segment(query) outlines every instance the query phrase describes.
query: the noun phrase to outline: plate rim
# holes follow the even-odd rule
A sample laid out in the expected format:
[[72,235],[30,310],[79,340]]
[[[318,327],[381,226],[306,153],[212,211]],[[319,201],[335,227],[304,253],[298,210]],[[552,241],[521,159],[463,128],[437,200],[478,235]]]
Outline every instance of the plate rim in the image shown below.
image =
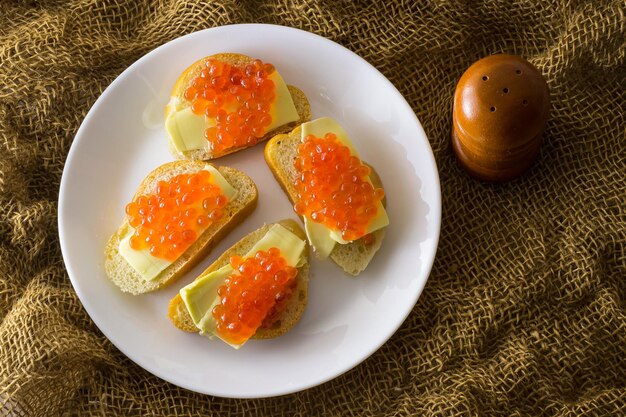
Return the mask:
[[[429,278],[436,256],[441,230],[441,188],[438,168],[431,145],[421,123],[413,109],[393,83],[375,67],[366,60],[346,47],[320,35],[293,27],[271,24],[253,23],[223,25],[192,32],[163,43],[140,57],[120,73],[102,92],[89,109],[74,136],[64,164],[59,188],[57,222],[59,240],[63,261],[73,289],[90,318],[103,335],[127,358],[149,373],[167,382],[194,392],[226,398],[245,399],[278,397],[295,393],[321,385],[348,372],[365,361],[381,348],[399,329],[413,310],[422,293]],[[429,201],[429,207],[433,212],[433,238],[432,251],[422,266],[425,278],[415,291],[411,306],[396,324],[387,328],[379,344],[374,343],[365,355],[340,367],[336,373],[330,373],[327,377],[281,389],[269,394],[232,395],[214,390],[200,391],[196,386],[174,377],[159,368],[150,367],[122,348],[114,336],[105,331],[94,316],[99,316],[91,307],[75,278],[76,274],[68,257],[69,250],[64,228],[65,197],[67,193],[68,171],[66,167],[71,165],[76,156],[78,146],[74,146],[81,141],[85,141],[83,131],[97,112],[91,111],[101,106],[104,99],[124,78],[133,72],[136,67],[153,55],[157,54],[165,47],[180,43],[208,32],[218,32],[227,28],[267,28],[271,30],[283,30],[320,41],[332,48],[337,48],[365,64],[380,77],[390,91],[400,99],[400,103],[413,115],[412,120],[421,134],[420,139],[426,146],[426,155],[433,167],[434,192],[433,201]]]

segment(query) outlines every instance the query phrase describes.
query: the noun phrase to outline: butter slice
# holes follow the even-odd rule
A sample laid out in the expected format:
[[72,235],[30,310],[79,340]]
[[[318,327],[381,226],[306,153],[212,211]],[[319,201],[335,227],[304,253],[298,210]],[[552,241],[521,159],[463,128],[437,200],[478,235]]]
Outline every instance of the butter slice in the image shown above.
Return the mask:
[[[200,277],[190,284],[182,288],[179,292],[184,303],[201,335],[211,338],[215,336],[220,337],[216,332],[216,322],[212,314],[213,307],[220,303],[220,298],[217,293],[217,289],[222,285],[224,281],[233,271],[229,264],[221,268]],[[300,267],[305,246],[305,242],[289,230],[279,224],[275,224],[268,231],[250,250],[244,257],[251,257],[261,250],[266,251],[273,247],[277,247],[289,266]],[[236,349],[240,348],[243,344],[233,344],[219,338]]]
[[[138,250],[130,248],[130,239],[136,229],[128,226],[126,233],[120,241],[118,249],[120,254],[145,281],[149,281],[153,280],[164,270],[169,266],[172,262],[151,255],[148,249]],[[211,172],[211,182],[219,187],[223,195],[227,197],[229,202],[237,196],[237,190],[230,185],[217,169],[208,164],[202,169]]]
[[[351,242],[343,239],[340,231],[331,229],[322,223],[317,223],[305,216],[304,219],[305,229],[309,242],[313,247],[318,258],[323,259],[327,258],[332,251],[336,243],[343,244],[347,244]],[[317,137],[323,138],[327,133],[331,132],[335,134],[339,142],[348,147],[352,155],[359,157],[357,150],[344,129],[334,120],[328,117],[324,117],[302,124],[302,130],[301,137],[303,142],[306,136],[311,134]],[[377,214],[369,223],[367,228],[366,235],[389,225],[389,219],[386,211],[381,202],[377,202]],[[367,181],[372,184],[368,176]]]
[[217,290],[223,283],[233,270],[229,264],[221,268],[208,274],[203,275],[190,284],[182,288],[179,293],[195,325],[201,330],[207,330],[211,323],[201,324],[208,311],[212,311],[212,309],[220,300],[217,296]]
[[311,245],[314,249],[317,257],[320,259],[326,259],[330,254],[334,248],[337,242],[331,238],[328,227],[321,223],[314,222],[306,216],[303,217],[306,234]]
[[210,119],[207,117],[198,115],[192,112],[191,107],[187,107],[172,114],[166,119],[165,124],[166,130],[175,148],[179,153],[185,151],[199,149],[208,149],[208,142],[203,133],[209,128],[216,125],[215,119]]
[[[165,122],[166,131],[177,152],[182,152],[200,149],[209,150],[209,145],[204,135],[204,133],[207,129],[216,125],[215,119],[193,113],[190,106],[169,114]],[[293,100],[286,84],[278,71],[275,71],[267,77],[274,82],[276,98],[270,110],[270,114],[272,118],[272,123],[267,127],[267,131],[273,130],[281,126],[298,120],[299,116],[295,107]],[[176,97],[172,97],[170,103],[175,109],[179,102]]]
[[129,230],[123,239],[120,241],[118,250],[120,254],[145,281],[150,281],[157,277],[160,273],[168,267],[171,263],[170,261],[152,256],[149,251],[145,249],[141,250],[135,250],[130,247],[130,239],[134,232],[134,228],[128,226]]

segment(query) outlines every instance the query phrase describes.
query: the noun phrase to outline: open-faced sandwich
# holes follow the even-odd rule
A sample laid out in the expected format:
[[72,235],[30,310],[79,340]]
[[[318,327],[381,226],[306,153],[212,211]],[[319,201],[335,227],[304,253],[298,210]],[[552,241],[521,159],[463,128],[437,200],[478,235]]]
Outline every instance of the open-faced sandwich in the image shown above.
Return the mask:
[[309,274],[308,247],[305,234],[294,220],[284,220],[277,223],[266,225],[248,235],[231,247],[190,284],[182,288],[169,304],[169,316],[175,326],[187,332],[197,332],[210,338],[217,337],[237,349],[251,338],[258,339],[274,338],[287,332],[299,321],[306,306]]
[[223,53],[206,57],[194,63],[181,74],[176,83],[165,111],[165,124],[171,152],[179,158],[185,159],[206,160],[220,157],[254,145],[279,133],[290,131],[293,127],[310,119],[310,106],[304,93],[296,87],[288,86],[273,65],[244,55],[229,53]]
[[231,230],[253,211],[257,202],[257,189],[252,180],[242,172],[228,167],[217,168],[210,164],[198,161],[178,161],[164,164],[153,171],[143,180],[131,202],[126,207],[126,216],[122,224],[110,239],[105,249],[105,270],[108,277],[123,291],[138,294],[160,289],[171,283],[199,261]]
[[357,275],[364,270],[380,247],[389,221],[385,207],[385,196],[380,178],[372,167],[361,161],[355,147],[342,127],[331,118],[321,118],[302,124],[287,134],[280,134],[272,138],[265,146],[265,159],[273,174],[294,205],[294,211],[303,218],[307,237],[317,256],[323,258],[329,257],[348,274]]

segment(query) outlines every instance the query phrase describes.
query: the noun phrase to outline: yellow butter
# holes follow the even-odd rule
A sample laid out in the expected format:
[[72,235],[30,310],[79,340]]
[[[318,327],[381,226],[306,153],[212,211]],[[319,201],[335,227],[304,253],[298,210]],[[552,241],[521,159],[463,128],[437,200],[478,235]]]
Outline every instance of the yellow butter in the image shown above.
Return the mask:
[[273,130],[283,125],[297,121],[300,117],[298,113],[288,88],[284,80],[277,70],[275,71],[267,77],[275,83],[275,92],[276,98],[270,110],[270,114],[272,118],[272,123],[267,128],[268,132]]
[[208,149],[208,142],[204,135],[205,131],[216,124],[215,119],[210,119],[206,117],[198,115],[192,112],[191,107],[187,107],[172,114],[166,119],[165,124],[166,130],[176,150],[179,152],[198,149]]
[[[317,257],[323,259],[329,256],[333,249],[336,243],[343,244],[347,244],[351,242],[343,239],[339,231],[331,229],[321,223],[317,223],[306,217],[304,219],[306,233],[310,243],[313,247]],[[302,131],[301,136],[302,142],[307,135],[313,135],[322,139],[327,133],[332,132],[337,136],[338,141],[350,149],[352,155],[359,157],[358,153],[345,130],[334,120],[328,117],[324,117],[302,124]],[[386,210],[380,201],[377,205],[377,214],[370,222],[367,228],[367,233],[371,233],[389,225],[389,219]],[[372,183],[368,176],[368,182]]]
[[118,249],[120,254],[145,281],[150,281],[157,277],[160,273],[168,267],[171,263],[170,261],[152,256],[148,250],[135,250],[130,247],[130,239],[134,232],[134,228],[129,226],[128,231],[124,238],[120,241]]
[[223,176],[214,166],[208,164],[202,169],[211,172],[210,182],[220,188],[222,194],[230,201],[234,200],[237,195],[237,191]]
[[314,249],[317,257],[321,259],[324,259],[328,257],[334,248],[337,242],[331,238],[329,228],[321,223],[314,222],[305,216],[304,221],[305,231],[307,235],[309,242]]
[[[202,335],[209,337],[218,336],[216,332],[216,322],[212,314],[213,307],[220,303],[220,298],[216,292],[233,270],[229,264],[221,268],[200,277],[190,284],[182,288],[179,293],[196,326]],[[273,247],[278,248],[289,266],[296,267],[300,266],[304,255],[305,242],[296,235],[286,228],[279,224],[275,224],[268,231],[248,252],[244,257],[254,256],[259,251],[266,251]],[[237,350],[244,344],[236,345],[223,340]]]
[[[118,248],[120,254],[145,281],[149,281],[153,280],[164,270],[173,262],[152,256],[148,249],[139,250],[135,250],[130,247],[130,239],[136,229],[129,226],[125,234],[120,241]],[[203,169],[211,172],[211,182],[219,187],[223,195],[227,197],[229,201],[233,200],[237,194],[237,190],[230,185],[217,169],[212,166],[207,164]]]
[[327,117],[323,117],[302,124],[302,130],[301,137],[303,142],[306,136],[313,135],[320,138],[324,138],[325,135],[330,132],[334,133],[339,141],[350,149],[352,155],[358,156],[358,153],[352,142],[349,138],[349,136],[342,126],[337,123],[334,119]]
[[206,323],[205,317],[220,300],[216,297],[218,288],[222,285],[224,280],[228,277],[233,270],[229,264],[219,269],[208,274],[203,275],[190,284],[182,288],[179,293],[194,323],[200,330],[204,331],[211,330],[207,333],[211,336],[214,329],[214,323]]
[[[170,113],[165,122],[166,131],[175,149],[179,152],[202,149],[208,150],[208,142],[204,135],[205,131],[209,128],[216,125],[215,119],[193,113],[190,106],[186,108]],[[275,71],[267,77],[274,82],[276,98],[270,110],[270,114],[272,118],[272,123],[267,127],[267,131],[273,130],[281,126],[298,120],[299,116],[295,107],[293,100],[286,84],[278,71]],[[170,104],[177,109],[178,98],[172,97]]]

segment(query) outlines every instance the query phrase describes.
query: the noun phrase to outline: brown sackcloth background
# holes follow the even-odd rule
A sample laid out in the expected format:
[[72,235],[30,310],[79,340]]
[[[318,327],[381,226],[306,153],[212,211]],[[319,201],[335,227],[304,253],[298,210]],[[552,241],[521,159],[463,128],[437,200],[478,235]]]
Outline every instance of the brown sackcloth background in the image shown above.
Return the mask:
[[[0,1],[0,416],[164,415],[426,416],[626,416],[626,4],[623,0],[569,1],[384,1],[362,4],[330,1],[223,1],[211,3],[169,0],[153,1]],[[78,126],[97,97],[116,76],[146,52],[181,35],[213,26],[253,21],[286,25],[314,32],[348,47],[376,66],[399,88],[420,118],[433,148],[441,175],[443,208],[441,240],[433,271],[421,298],[403,326],[377,353],[353,370],[324,385],[294,395],[262,400],[233,400],[195,394],[162,381],[132,363],[103,336],[88,317],[72,288],[60,254],[56,221],[58,189],[64,161]],[[498,51],[524,55],[541,70],[549,82],[553,106],[540,159],[528,175],[507,185],[491,186],[472,180],[457,165],[449,145],[451,100],[457,79],[475,59]]]

